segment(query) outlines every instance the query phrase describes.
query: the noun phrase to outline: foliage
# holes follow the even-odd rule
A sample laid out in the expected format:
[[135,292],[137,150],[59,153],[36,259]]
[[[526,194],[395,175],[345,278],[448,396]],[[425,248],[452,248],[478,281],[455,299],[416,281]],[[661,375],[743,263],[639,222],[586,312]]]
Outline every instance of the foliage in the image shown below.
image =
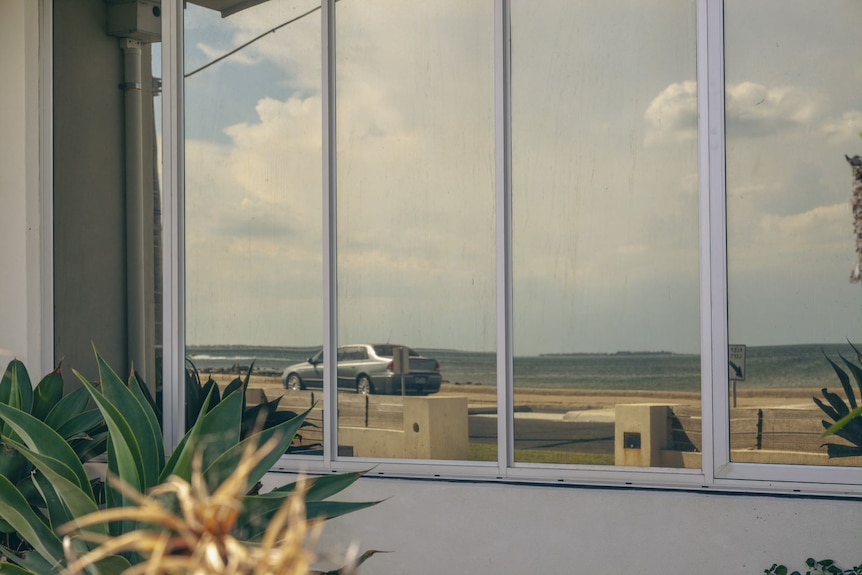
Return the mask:
[[[47,375],[33,389],[29,375],[23,363],[13,359],[8,365],[0,381],[0,401],[4,406],[17,409],[41,422],[51,429],[67,443],[79,461],[84,462],[105,452],[107,432],[101,413],[95,408],[88,409],[89,397],[88,391],[80,388],[66,395],[60,365]],[[29,460],[10,445],[5,438],[21,443],[21,437],[7,424],[0,420],[0,473],[32,502],[38,501],[39,484],[45,478]],[[0,520],[0,541],[4,547],[24,551],[28,546],[8,523]]]
[[[207,411],[214,409],[222,399],[235,392],[242,392],[242,415],[241,438],[246,438],[256,426],[262,425],[265,430],[297,417],[298,413],[288,410],[278,410],[278,406],[283,396],[250,407],[247,400],[250,378],[254,363],[250,365],[242,378],[237,377],[230,381],[221,394],[217,384],[210,375],[206,382],[202,382],[199,371],[193,362],[187,358],[185,374],[186,421],[187,429],[191,428],[207,402]],[[320,446],[312,445],[292,445],[288,447],[288,452],[295,453]],[[304,420],[301,427],[315,426]]]
[[[825,420],[821,422],[826,431],[822,437],[834,435],[847,441],[851,445],[826,443],[827,453],[830,458],[837,457],[860,456],[862,452],[862,407],[857,404],[856,396],[850,382],[850,376],[835,362],[826,355],[827,360],[833,368],[840,382],[846,397],[846,402],[837,394],[830,392],[825,388],[821,389],[825,402],[815,397],[814,401],[821,410],[830,418],[831,422]],[[862,398],[862,355],[856,347],[850,344],[856,355],[856,364],[839,354],[842,361],[853,377]]]
[[[342,481],[335,476],[323,478],[313,485],[303,480],[284,500],[279,510],[267,525],[258,544],[250,545],[236,538],[238,514],[233,511],[241,507],[250,482],[249,474],[275,447],[278,438],[273,437],[263,446],[248,444],[238,465],[225,482],[210,492],[203,480],[200,458],[196,458],[191,483],[174,476],[144,496],[120,484],[121,490],[126,490],[136,506],[101,510],[79,519],[61,529],[100,546],[81,558],[67,551],[70,573],[76,574],[105,557],[122,552],[135,552],[146,558],[135,570],[145,573],[188,573],[196,575],[270,573],[282,575],[308,575],[310,566],[315,558],[314,547],[318,539],[322,524],[318,519],[307,520],[306,505],[314,499],[313,490],[319,495],[325,489],[324,484]],[[107,538],[101,534],[86,531],[85,528],[135,518],[143,526],[123,537]],[[348,565],[352,569],[377,551],[370,551]]]
[[[141,495],[168,481],[191,481],[194,467],[200,469],[196,480],[209,491],[225,483],[238,466],[249,445],[273,443],[271,450],[257,460],[247,474],[248,490],[243,497],[232,534],[240,541],[258,541],[264,534],[265,528],[297,485],[289,484],[263,494],[259,493],[258,482],[286,450],[307,413],[243,438],[241,434],[242,394],[230,393],[210,411],[206,400],[200,415],[167,461],[157,416],[134,373],[125,384],[96,352],[100,384],[98,388],[79,373],[75,374],[103,417],[107,428],[107,470],[127,487],[108,484],[105,489],[105,509],[133,506]],[[77,453],[63,435],[11,402],[0,403],[4,443],[23,457],[38,472],[33,475],[35,490],[24,490],[6,475],[0,475],[0,517],[33,549],[22,552],[0,547],[9,563],[0,563],[0,572],[45,574],[54,573],[65,565],[65,555],[58,527],[100,510],[93,487]],[[359,474],[330,476],[313,483],[309,490],[320,494],[319,499],[309,499],[307,511],[311,517],[329,518],[374,504],[323,501],[352,483]],[[130,517],[116,523],[86,526],[86,531],[105,538],[127,538],[141,526],[136,518]],[[111,554],[94,562],[87,572],[107,574],[117,573],[142,559],[136,554]],[[67,545],[75,555],[84,556],[93,549],[93,543],[81,538],[72,538]]]
[[[804,575],[862,575],[862,565],[845,570],[837,566],[833,560],[822,560],[818,561],[811,558],[806,559],[807,570]],[[767,575],[803,575],[798,571],[790,572],[786,566],[773,563],[772,567],[763,572]]]

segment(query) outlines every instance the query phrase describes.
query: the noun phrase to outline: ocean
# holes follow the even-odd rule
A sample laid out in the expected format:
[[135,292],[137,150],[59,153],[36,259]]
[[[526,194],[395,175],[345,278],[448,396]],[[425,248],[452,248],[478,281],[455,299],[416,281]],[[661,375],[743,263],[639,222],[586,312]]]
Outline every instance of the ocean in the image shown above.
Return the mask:
[[[618,352],[607,354],[562,354],[514,357],[514,387],[568,389],[685,391],[700,391],[700,356],[695,354],[680,354],[664,352]],[[848,343],[748,347],[746,352],[745,381],[738,382],[738,389],[787,388],[828,388],[840,391],[840,384],[824,353],[847,370],[838,354],[856,362],[856,354]],[[303,361],[318,351],[319,347],[261,347],[234,345],[217,346],[187,346],[187,356],[201,371],[227,369],[236,366],[248,366],[254,361],[254,374],[265,375],[280,374],[286,366]],[[496,358],[494,353],[415,348],[421,353],[439,361],[444,382],[468,385],[494,385],[496,381]]]

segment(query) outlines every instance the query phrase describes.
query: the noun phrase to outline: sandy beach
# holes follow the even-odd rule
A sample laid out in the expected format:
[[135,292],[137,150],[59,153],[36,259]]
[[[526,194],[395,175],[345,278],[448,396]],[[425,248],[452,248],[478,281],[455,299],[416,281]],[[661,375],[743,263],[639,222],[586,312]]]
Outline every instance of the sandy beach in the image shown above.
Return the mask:
[[[615,391],[577,390],[530,388],[515,389],[514,396],[515,410],[551,413],[564,413],[570,411],[605,410],[621,403],[647,403],[658,402],[676,405],[701,406],[701,397],[699,393],[638,390]],[[795,388],[781,389],[770,388],[762,390],[745,389],[737,391],[737,407],[742,408],[771,408],[791,406],[802,406],[815,407],[811,397],[820,396],[819,389]],[[444,384],[440,390],[439,395],[467,396],[469,408],[472,413],[496,409],[496,388],[492,386]],[[262,389],[270,400],[285,392],[278,377],[253,375],[249,387]],[[201,374],[204,379],[210,375],[221,386],[237,376],[227,374]]]

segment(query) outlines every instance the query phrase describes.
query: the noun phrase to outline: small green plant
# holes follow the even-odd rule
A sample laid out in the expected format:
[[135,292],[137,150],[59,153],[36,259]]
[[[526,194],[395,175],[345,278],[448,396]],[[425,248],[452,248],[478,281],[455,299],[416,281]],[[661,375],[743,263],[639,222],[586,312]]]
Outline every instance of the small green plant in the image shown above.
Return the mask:
[[[105,485],[104,505],[99,501],[79,455],[65,436],[17,405],[27,406],[16,398],[0,404],[4,448],[17,452],[33,469],[33,490],[25,483],[16,483],[6,474],[0,475],[0,518],[27,546],[22,549],[0,546],[5,562],[0,562],[0,572],[54,574],[65,568],[67,554],[84,557],[96,547],[87,538],[72,538],[65,547],[58,528],[101,510],[133,506],[140,500],[135,494],[144,494],[171,479],[191,483],[194,469],[198,470],[194,480],[211,492],[228,480],[240,464],[250,445],[270,445],[266,454],[256,459],[245,475],[249,488],[244,492],[231,535],[241,541],[257,541],[297,484],[289,484],[261,494],[259,481],[285,451],[308,413],[242,438],[242,394],[230,393],[211,411],[206,400],[201,413],[167,460],[157,415],[134,373],[125,384],[96,352],[100,383],[98,387],[76,372],[86,394],[94,401],[107,429],[107,471],[120,482]],[[308,516],[326,519],[375,504],[330,501],[326,498],[344,489],[359,477],[357,473],[320,478],[308,488],[315,496],[305,504]],[[137,554],[112,554],[101,557],[91,565],[92,572],[108,575],[119,573],[142,560]],[[84,528],[102,538],[127,538],[142,526],[133,517],[106,525],[92,525]],[[23,379],[13,374],[17,382],[9,396],[25,395]]]
[[[809,557],[806,561],[807,569],[804,575],[862,575],[862,565],[861,565],[844,570],[837,566],[833,560],[816,560]],[[785,565],[775,564],[763,572],[767,575],[802,575],[801,571],[792,571],[791,573]]]
[[[825,444],[829,458],[856,456],[862,455],[862,418],[859,417],[862,412],[862,408],[857,403],[856,396],[850,382],[850,376],[833,360],[825,356],[835,372],[846,396],[846,402],[838,394],[831,392],[826,388],[821,389],[825,402],[817,398],[813,398],[816,405],[828,416],[831,421],[822,420],[822,425],[826,431],[822,436],[827,437],[832,434],[845,440],[850,444],[841,444],[829,443]],[[857,348],[849,344],[856,354],[857,364],[839,354],[840,358],[853,377],[862,398],[862,356]]]

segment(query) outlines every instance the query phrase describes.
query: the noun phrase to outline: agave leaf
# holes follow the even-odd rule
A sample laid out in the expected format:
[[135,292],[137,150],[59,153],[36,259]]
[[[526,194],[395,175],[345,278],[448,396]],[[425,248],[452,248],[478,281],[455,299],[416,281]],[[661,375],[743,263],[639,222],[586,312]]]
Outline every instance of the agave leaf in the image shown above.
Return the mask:
[[217,405],[202,415],[201,433],[198,439],[196,449],[203,449],[203,468],[205,469],[222,454],[239,443],[241,436],[240,422],[242,413],[242,394],[230,394]]
[[13,444],[42,474],[36,474],[37,480],[40,476],[47,480],[47,485],[43,482],[37,484],[44,497],[49,492],[53,492],[65,506],[71,515],[60,523],[54,523],[54,525],[65,523],[72,519],[98,511],[91,485],[89,481],[83,489],[73,482],[67,479],[67,474],[61,472],[63,464],[51,458],[28,449],[24,446],[19,444]]
[[0,402],[17,408],[30,414],[32,410],[33,394],[33,390],[29,375],[23,363],[16,359],[10,362],[2,380],[0,380]]
[[34,485],[39,493],[42,500],[39,505],[44,507],[47,511],[48,521],[49,525],[53,528],[71,521],[73,517],[62,501],[56,490],[52,486],[50,481],[41,473],[32,474],[32,480]]
[[[187,481],[190,481],[192,472],[192,463],[203,423],[203,417],[196,419],[194,424],[186,433],[180,441],[170,458],[162,470],[159,479],[160,482],[164,482],[169,475],[175,475]],[[208,410],[209,395],[201,407],[201,412],[204,413]]]
[[104,423],[104,419],[101,413],[98,409],[92,409],[79,414],[69,419],[56,430],[59,435],[67,440],[82,436],[82,435],[91,433]]
[[[254,541],[259,540],[263,535],[271,519],[284,503],[287,496],[286,494],[282,497],[272,497],[250,496],[244,497],[242,510],[233,533],[237,537],[243,540]],[[326,520],[376,505],[377,501],[363,502],[311,501],[306,503],[306,516],[310,519]]]
[[30,467],[26,460],[21,454],[5,445],[4,442],[0,441],[0,474],[8,478],[14,482],[16,482],[22,477],[29,473]]
[[841,418],[835,418],[836,420],[822,435],[821,437],[825,437],[836,434],[847,426],[850,422],[858,417],[862,416],[862,407],[857,407]]
[[243,389],[243,381],[237,377],[230,382],[225,388],[222,394],[223,399],[224,398],[236,391]]
[[33,400],[32,415],[38,419],[44,421],[50,411],[60,400],[63,396],[63,391],[64,385],[61,373],[61,367],[59,364],[52,372],[47,375],[39,382],[34,391]]
[[22,538],[29,543],[38,554],[52,565],[58,566],[63,556],[63,551],[61,542],[52,529],[45,524],[42,520],[32,509],[18,489],[13,486],[5,476],[0,476],[0,517],[12,525]]
[[[847,367],[854,378],[858,387],[862,381],[862,368],[845,358],[840,353],[839,356]],[[848,383],[844,390],[851,408],[857,407],[857,402],[855,394],[852,388]]]
[[20,439],[29,449],[52,458],[62,463],[68,474],[66,478],[83,488],[90,483],[83,466],[75,453],[65,440],[55,431],[31,415],[0,403],[0,416],[15,432]]
[[70,419],[83,412],[86,408],[90,400],[90,396],[86,388],[80,387],[63,396],[51,410],[45,418],[45,423],[49,426],[55,429],[59,429]]
[[[112,403],[99,392],[78,372],[74,372],[95,401],[103,416],[109,431],[109,441],[108,445],[109,457],[109,469],[115,473],[126,483],[141,492],[146,490],[142,478],[146,476],[141,468],[143,461],[137,440],[128,422]],[[125,497],[120,497],[119,503],[125,504]]]
[[[831,407],[826,405],[817,397],[812,397],[813,400],[818,407],[829,417],[834,421],[838,421],[842,416],[835,410]],[[821,392],[826,392],[825,387]]]
[[261,461],[249,475],[248,481],[249,485],[253,485],[274,465],[287,449],[305,418],[311,410],[310,408],[292,420],[271,428],[266,429],[243,440],[221,455],[205,470],[204,474],[208,485],[218,485],[231,474],[241,460],[243,451],[247,445],[262,445],[275,435],[279,437],[278,445],[265,457]]
[[[14,567],[22,568],[24,573],[28,573],[36,575],[55,575],[56,571],[50,562],[47,561],[37,553],[31,550],[20,554],[12,550],[5,546],[0,546],[0,550],[10,563],[0,563],[0,569],[4,569],[11,564]],[[17,575],[18,571],[7,571]]]
[[143,405],[148,405],[156,416],[156,420],[159,421],[161,414],[161,407],[152,394],[149,387],[135,370],[130,377],[130,387],[133,380],[137,385],[137,389],[133,389],[133,393],[137,396]]
[[137,399],[145,416],[149,423],[149,428],[152,438],[152,446],[155,451],[155,458],[154,460],[156,473],[154,481],[157,481],[158,475],[165,461],[164,444],[161,427],[159,423],[158,418],[150,403],[150,398],[143,391],[146,387],[133,373],[130,377],[129,386],[133,396]]
[[12,563],[4,562],[0,564],[0,574],[18,575],[19,574],[33,574],[33,572],[27,570]]
[[[306,502],[323,500],[342,491],[351,485],[364,474],[360,472],[353,472],[305,479],[305,486],[307,490],[305,494],[305,498]],[[274,489],[268,493],[261,496],[264,497],[272,495],[281,496],[292,493],[301,482],[293,482]]]
[[828,458],[862,456],[862,447],[856,446],[851,446],[835,444],[826,444]]
[[839,418],[845,416],[850,410],[841,398],[836,394],[825,389],[821,390],[824,397],[838,414]]
[[154,416],[149,409],[145,409],[139,400],[107,364],[97,351],[96,352],[102,395],[117,411],[125,421],[132,435],[128,439],[134,441],[139,459],[137,465],[141,486],[135,485],[141,492],[157,484],[159,473],[164,463],[163,443],[160,430]]

